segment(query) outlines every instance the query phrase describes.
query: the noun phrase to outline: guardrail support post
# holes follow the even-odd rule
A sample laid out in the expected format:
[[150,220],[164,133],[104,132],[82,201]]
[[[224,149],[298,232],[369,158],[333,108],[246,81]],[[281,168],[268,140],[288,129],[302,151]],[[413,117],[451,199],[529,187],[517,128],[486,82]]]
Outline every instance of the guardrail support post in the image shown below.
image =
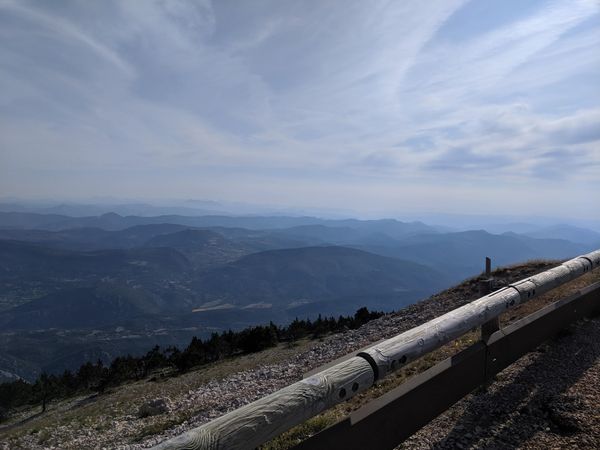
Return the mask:
[[494,333],[500,329],[498,316],[495,318],[481,325],[481,337],[482,341],[486,342],[488,341],[490,336]]

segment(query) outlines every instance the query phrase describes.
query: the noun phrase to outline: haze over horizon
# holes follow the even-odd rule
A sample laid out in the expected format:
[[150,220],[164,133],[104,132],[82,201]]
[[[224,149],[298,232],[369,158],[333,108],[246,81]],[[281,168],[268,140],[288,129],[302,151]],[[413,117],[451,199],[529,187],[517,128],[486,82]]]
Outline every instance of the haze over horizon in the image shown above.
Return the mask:
[[598,196],[600,185],[600,87],[597,82],[600,66],[600,4],[594,0],[518,2],[514,1],[356,2],[189,2],[181,1],[80,3],[0,0],[0,87],[0,193],[3,197],[80,199],[98,197],[153,199],[198,198],[295,208],[316,208],[377,214],[383,212],[490,214],[573,217],[600,220]]

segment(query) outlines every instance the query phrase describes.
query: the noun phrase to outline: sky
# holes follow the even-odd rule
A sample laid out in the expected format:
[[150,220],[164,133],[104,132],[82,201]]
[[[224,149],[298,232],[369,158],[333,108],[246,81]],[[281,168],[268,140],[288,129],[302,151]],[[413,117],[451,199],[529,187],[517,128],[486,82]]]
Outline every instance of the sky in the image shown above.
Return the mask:
[[600,219],[600,0],[476,0],[380,1],[276,0],[48,1],[0,0],[0,197],[82,199],[103,196],[143,199],[188,198],[288,206],[341,209],[392,216],[408,212],[529,214]]

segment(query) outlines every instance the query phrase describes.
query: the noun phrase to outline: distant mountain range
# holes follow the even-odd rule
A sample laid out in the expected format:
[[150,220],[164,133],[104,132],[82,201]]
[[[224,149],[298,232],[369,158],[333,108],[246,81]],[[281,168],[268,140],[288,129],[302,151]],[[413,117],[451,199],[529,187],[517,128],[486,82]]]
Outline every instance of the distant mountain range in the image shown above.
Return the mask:
[[426,234],[407,238],[399,242],[386,245],[369,245],[362,247],[369,251],[380,254],[426,264],[437,269],[449,277],[453,281],[458,281],[468,276],[481,272],[483,262],[486,256],[491,258],[494,266],[500,266],[533,259],[563,259],[587,252],[598,246],[579,244],[560,239],[536,239],[523,235],[512,233],[507,233],[499,235],[491,234],[483,230],[439,234]]
[[261,216],[232,216],[218,215],[196,216],[164,215],[151,217],[139,216],[122,216],[115,213],[107,213],[100,216],[75,217],[53,214],[43,214],[23,212],[0,212],[0,228],[40,229],[53,231],[77,228],[99,228],[105,230],[121,230],[138,225],[163,224],[173,224],[184,225],[188,227],[215,227],[244,228],[254,230],[268,230],[310,225],[322,225],[338,227],[347,227],[363,230],[380,231],[395,237],[427,232],[433,232],[437,230],[420,222],[413,222],[407,223],[391,219],[371,220],[364,221],[355,219],[333,220],[321,219],[313,217]]
[[576,227],[562,224],[549,227],[542,228],[524,233],[528,236],[540,239],[562,239],[578,243],[596,245],[600,242],[600,233],[580,227]]
[[494,267],[537,258],[569,258],[600,247],[600,235],[594,231],[563,225],[534,229],[522,234],[510,232],[495,235],[483,230],[445,232],[420,222],[403,222],[395,220],[327,220],[310,217],[208,216],[121,216],[117,214],[83,217],[23,212],[0,212],[0,371],[30,378],[43,369],[54,371],[77,366],[88,357],[110,359],[118,354],[146,350],[156,343],[166,345],[186,342],[191,336],[273,320],[283,322],[305,316],[351,314],[360,307],[394,310],[482,271],[485,256],[491,257]]
[[31,202],[9,201],[0,199],[0,211],[28,213],[50,214],[77,217],[99,216],[109,212],[113,212],[122,215],[153,216],[168,214],[178,214],[191,216],[195,216],[213,214],[223,214],[228,210],[217,202],[211,201],[188,201],[178,206],[156,206],[141,202],[93,204],[75,203]]
[[[382,256],[351,248],[332,246],[323,246],[269,251],[251,254],[236,261],[211,270],[199,276],[193,283],[205,303],[204,307],[216,307],[223,304],[240,305],[270,305],[288,308],[292,305],[312,304],[316,301],[338,301],[352,307],[367,303],[372,307],[396,307],[406,302],[407,296],[414,300],[426,292],[432,292],[446,285],[447,281],[441,274],[429,267],[411,262]],[[391,298],[389,304],[377,302],[377,298]]]

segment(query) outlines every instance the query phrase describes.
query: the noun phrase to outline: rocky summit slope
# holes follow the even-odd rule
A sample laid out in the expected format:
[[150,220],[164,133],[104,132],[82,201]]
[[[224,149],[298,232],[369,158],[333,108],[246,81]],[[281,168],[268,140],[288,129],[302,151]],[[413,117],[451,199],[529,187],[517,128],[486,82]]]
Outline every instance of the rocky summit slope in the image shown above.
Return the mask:
[[[300,379],[304,373],[350,352],[418,325],[478,297],[476,278],[394,313],[368,323],[359,329],[329,336],[319,341],[303,341],[294,347],[285,345],[259,353],[224,361],[178,377],[161,377],[159,373],[150,379],[122,386],[110,392],[51,404],[46,413],[40,414],[39,408],[25,409],[0,426],[0,448],[56,449],[109,448],[129,449],[146,448],[263,396]],[[600,357],[600,320],[594,320],[575,326],[570,335],[542,347],[526,356],[500,374],[488,391],[470,395],[414,436],[403,448],[576,448],[598,448]],[[356,408],[477,339],[476,332],[471,334],[400,370],[370,390],[293,430],[265,447],[272,449],[287,448],[301,437],[329,424]],[[507,313],[501,320],[504,324],[523,316],[545,304],[600,279],[597,271]],[[535,262],[498,270],[494,274],[500,285],[512,282],[548,268],[553,264],[545,262]]]

